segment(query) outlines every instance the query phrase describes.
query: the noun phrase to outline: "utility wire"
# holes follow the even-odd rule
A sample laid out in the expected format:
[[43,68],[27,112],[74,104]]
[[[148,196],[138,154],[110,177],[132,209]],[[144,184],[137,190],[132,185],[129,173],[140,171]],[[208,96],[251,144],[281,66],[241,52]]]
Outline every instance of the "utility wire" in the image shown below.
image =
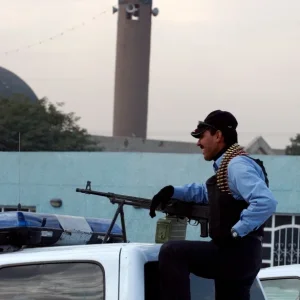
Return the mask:
[[82,22],[80,23],[82,24],[72,26],[72,27],[66,29],[55,35],[49,37],[45,39],[39,41],[35,43],[26,45],[27,46],[20,47],[3,52],[2,54],[4,54],[7,56],[13,54],[18,53],[26,49],[30,49],[37,46],[53,41],[59,38],[61,38],[70,32],[72,32],[79,29],[80,28],[84,27],[89,21],[95,21],[96,20],[101,16],[107,12],[107,10],[105,10],[100,13],[95,15],[88,21]]

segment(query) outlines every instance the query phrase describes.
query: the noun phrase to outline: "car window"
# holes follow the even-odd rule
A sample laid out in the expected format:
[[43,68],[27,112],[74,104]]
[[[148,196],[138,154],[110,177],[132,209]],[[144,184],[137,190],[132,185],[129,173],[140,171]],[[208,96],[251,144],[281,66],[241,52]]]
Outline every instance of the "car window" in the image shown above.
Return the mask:
[[62,299],[61,300],[67,299],[104,300],[104,272],[101,266],[94,263],[78,262],[74,263],[49,263],[22,265],[0,268],[0,300],[8,299],[13,300]]
[[[214,280],[206,279],[198,277],[192,274],[191,274],[190,278],[191,294],[191,300],[196,300],[200,299],[207,300],[213,300],[215,299],[214,286]],[[265,300],[265,298],[258,281],[256,279],[252,286],[250,294],[251,294],[251,300]]]
[[[191,300],[215,300],[214,284],[213,280],[201,278],[191,274],[190,278]],[[159,294],[159,277],[158,262],[149,262],[145,264],[145,300],[162,300]],[[256,279],[252,286],[251,291],[251,300],[265,300],[265,299],[258,281]]]
[[296,300],[300,299],[300,279],[298,278],[283,278],[271,279],[272,278],[265,280],[261,280],[264,290],[268,300]]

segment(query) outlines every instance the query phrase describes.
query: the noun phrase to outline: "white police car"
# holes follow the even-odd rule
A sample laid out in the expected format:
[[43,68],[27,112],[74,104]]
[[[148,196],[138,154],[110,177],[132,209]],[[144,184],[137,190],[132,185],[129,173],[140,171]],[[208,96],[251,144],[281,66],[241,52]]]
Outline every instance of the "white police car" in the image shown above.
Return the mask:
[[296,264],[292,265],[288,265],[272,267],[266,268],[259,271],[259,277],[263,286],[264,290],[268,300],[295,300],[300,299],[300,264]]
[[[122,231],[118,225],[113,225],[111,233],[107,241],[103,243],[106,234],[111,224],[111,220],[35,213],[18,212],[0,213],[0,248],[2,252],[0,256],[0,299],[30,300],[43,299],[132,300],[159,300],[159,289],[158,256],[160,244],[122,243]],[[214,300],[214,286],[213,281],[191,276],[192,300],[201,299]],[[251,291],[251,300],[262,300],[266,299],[263,293],[260,282],[256,279]]]

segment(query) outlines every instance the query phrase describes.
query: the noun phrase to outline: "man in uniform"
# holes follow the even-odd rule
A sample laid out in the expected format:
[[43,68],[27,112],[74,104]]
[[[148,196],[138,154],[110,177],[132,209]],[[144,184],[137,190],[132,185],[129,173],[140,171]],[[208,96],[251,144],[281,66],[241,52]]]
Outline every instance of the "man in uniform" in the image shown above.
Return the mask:
[[191,273],[204,278],[214,279],[215,285],[215,299],[250,300],[250,289],[260,269],[262,260],[262,243],[264,222],[276,211],[277,202],[269,188],[267,174],[261,161],[249,157],[239,145],[236,130],[238,123],[235,117],[229,112],[217,110],[210,113],[202,123],[201,121],[191,135],[199,140],[197,144],[202,150],[204,159],[208,161],[214,161],[213,166],[215,174],[203,184],[194,183],[181,186],[174,186],[170,185],[163,188],[153,197],[149,213],[152,218],[156,215],[155,210],[159,204],[165,205],[172,198],[184,201],[208,204],[210,208],[209,233],[212,241],[170,241],[161,246],[159,257],[161,292],[163,300],[191,300],[189,275]]

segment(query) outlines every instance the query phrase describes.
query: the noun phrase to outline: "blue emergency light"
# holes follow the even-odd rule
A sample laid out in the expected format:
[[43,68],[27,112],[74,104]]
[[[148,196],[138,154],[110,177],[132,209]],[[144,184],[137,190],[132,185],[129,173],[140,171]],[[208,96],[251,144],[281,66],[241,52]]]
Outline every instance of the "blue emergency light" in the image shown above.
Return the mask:
[[[26,246],[38,247],[47,246],[70,245],[95,244],[99,244],[103,243],[104,238],[107,234],[112,223],[112,221],[108,219],[96,218],[89,218],[65,215],[47,214],[28,212],[14,211],[16,212],[4,212],[0,213],[0,245],[10,245],[19,247]],[[121,229],[117,224],[113,224],[108,238],[106,242],[110,243],[115,242],[122,242],[123,233]]]

